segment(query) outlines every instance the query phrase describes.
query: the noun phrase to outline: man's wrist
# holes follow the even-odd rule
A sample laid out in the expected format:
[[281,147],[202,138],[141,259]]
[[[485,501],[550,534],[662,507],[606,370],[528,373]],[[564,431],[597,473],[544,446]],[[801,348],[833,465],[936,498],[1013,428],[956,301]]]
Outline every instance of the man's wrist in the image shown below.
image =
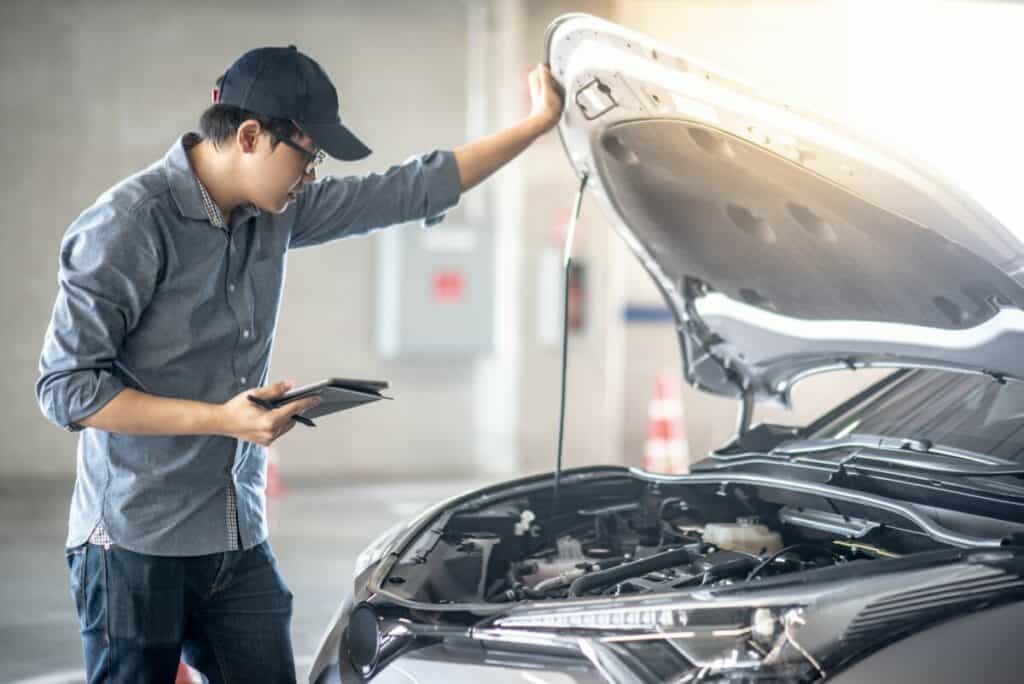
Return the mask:
[[523,121],[523,125],[531,142],[545,133],[555,126],[558,120],[557,118],[553,119],[549,116],[542,114],[531,114]]
[[223,404],[197,402],[197,409],[195,413],[196,425],[196,433],[222,436],[227,434],[225,427]]

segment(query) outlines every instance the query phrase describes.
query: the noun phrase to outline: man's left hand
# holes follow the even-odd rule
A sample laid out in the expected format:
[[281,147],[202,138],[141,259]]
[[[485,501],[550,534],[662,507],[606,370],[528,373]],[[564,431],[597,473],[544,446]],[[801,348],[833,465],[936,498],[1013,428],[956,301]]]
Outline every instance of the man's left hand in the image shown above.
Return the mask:
[[530,118],[535,120],[543,126],[543,131],[547,131],[558,123],[563,107],[563,99],[546,65],[539,64],[528,74],[531,101]]
[[545,65],[539,65],[528,74],[531,102],[530,114],[524,119],[499,132],[456,148],[454,152],[462,191],[466,192],[524,151],[535,139],[551,129],[558,123],[563,109],[563,97]]

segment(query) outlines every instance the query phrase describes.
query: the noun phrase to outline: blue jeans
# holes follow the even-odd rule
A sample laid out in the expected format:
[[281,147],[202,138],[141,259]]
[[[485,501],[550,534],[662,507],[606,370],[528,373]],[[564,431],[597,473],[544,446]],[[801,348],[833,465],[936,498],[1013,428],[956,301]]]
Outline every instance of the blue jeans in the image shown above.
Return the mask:
[[139,554],[114,546],[83,545],[66,551],[71,577],[71,589],[79,619],[88,683],[111,682],[116,684],[173,683],[180,656],[211,682],[295,682],[295,669],[289,630],[292,611],[292,595],[284,583],[269,545],[265,542],[251,549],[193,557],[162,557]]

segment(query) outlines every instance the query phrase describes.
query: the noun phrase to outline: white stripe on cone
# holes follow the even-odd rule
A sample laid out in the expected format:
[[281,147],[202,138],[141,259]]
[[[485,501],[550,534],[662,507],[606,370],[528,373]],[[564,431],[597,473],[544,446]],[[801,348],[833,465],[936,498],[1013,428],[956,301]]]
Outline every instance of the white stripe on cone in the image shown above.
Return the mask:
[[677,474],[688,472],[689,461],[688,448],[683,431],[683,407],[673,383],[667,373],[659,373],[656,379],[654,395],[649,406],[648,436],[645,445],[643,461],[643,469],[653,472]]
[[651,400],[648,413],[650,418],[671,420],[678,417],[682,411],[682,405],[678,398],[669,397],[665,398],[655,398]]

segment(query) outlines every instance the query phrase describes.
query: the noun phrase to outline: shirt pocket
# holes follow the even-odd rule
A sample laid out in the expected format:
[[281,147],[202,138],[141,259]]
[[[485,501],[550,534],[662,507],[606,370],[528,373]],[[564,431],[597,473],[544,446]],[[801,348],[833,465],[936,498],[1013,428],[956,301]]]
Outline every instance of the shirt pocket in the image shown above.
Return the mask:
[[268,339],[276,324],[284,278],[284,261],[282,257],[273,257],[251,263],[248,270],[253,296],[253,323],[256,333],[260,335],[262,339]]

